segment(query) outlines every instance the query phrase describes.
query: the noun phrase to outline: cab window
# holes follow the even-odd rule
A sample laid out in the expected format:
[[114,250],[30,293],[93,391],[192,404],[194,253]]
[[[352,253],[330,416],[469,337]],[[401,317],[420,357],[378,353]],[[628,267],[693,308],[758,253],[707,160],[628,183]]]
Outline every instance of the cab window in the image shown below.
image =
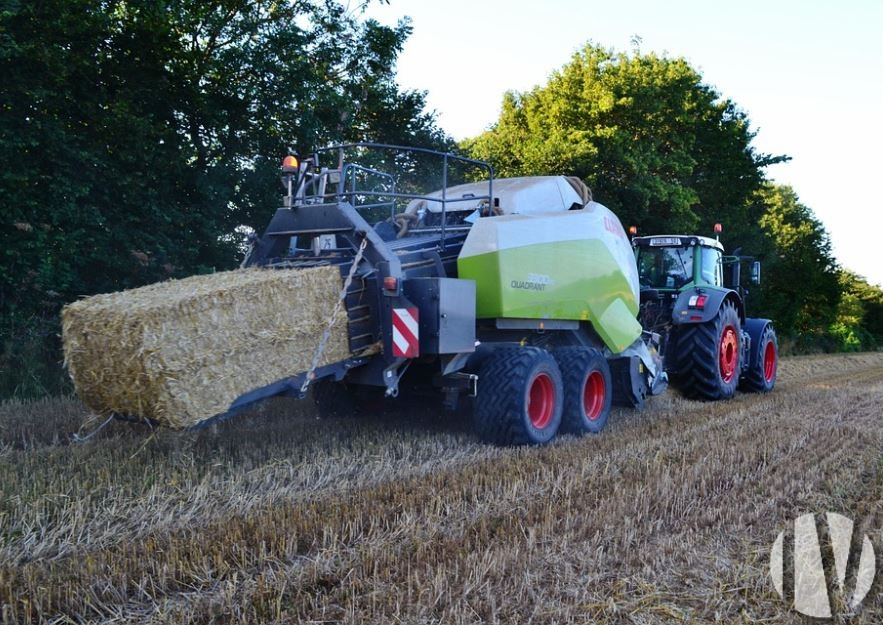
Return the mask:
[[639,249],[638,262],[639,278],[641,286],[655,289],[659,288],[678,289],[693,279],[693,247],[643,247]]
[[702,260],[701,273],[703,281],[714,286],[723,286],[723,274],[721,258],[721,252],[713,248],[702,248]]

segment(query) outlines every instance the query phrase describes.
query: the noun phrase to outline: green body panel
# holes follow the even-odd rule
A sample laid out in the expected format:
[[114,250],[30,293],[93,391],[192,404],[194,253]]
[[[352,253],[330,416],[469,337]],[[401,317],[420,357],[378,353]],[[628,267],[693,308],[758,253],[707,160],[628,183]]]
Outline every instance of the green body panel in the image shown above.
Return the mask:
[[638,303],[624,271],[601,240],[587,239],[526,245],[458,259],[458,277],[477,281],[477,318],[512,318],[578,320],[590,321],[595,330],[609,348],[616,353],[623,351],[640,336],[642,329],[637,320]]

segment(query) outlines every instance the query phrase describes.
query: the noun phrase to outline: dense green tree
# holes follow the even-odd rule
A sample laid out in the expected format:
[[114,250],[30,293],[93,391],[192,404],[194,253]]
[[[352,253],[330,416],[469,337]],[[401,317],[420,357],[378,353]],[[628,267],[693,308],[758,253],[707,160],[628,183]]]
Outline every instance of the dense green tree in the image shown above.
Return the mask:
[[764,256],[765,276],[759,296],[759,310],[774,319],[785,334],[794,335],[805,347],[812,347],[825,339],[829,328],[836,318],[841,292],[838,267],[832,253],[829,237],[823,226],[808,207],[802,204],[794,191],[789,186],[766,184],[755,194],[755,203],[763,208],[763,215],[759,222],[772,251]]
[[831,331],[843,348],[852,351],[863,349],[875,348],[883,344],[883,290],[870,284],[860,276],[844,269],[839,276],[842,295],[835,320],[831,327]]
[[854,293],[863,306],[864,314],[862,321],[862,327],[871,337],[873,346],[883,346],[883,288],[870,284],[863,278],[855,274],[851,274],[849,278],[848,292]]
[[53,335],[60,305],[82,295],[135,286],[160,279],[235,266],[238,250],[235,230],[239,225],[262,226],[274,209],[279,196],[278,162],[288,149],[302,151],[336,141],[376,140],[444,146],[448,140],[425,109],[424,93],[401,91],[395,81],[395,61],[411,29],[407,19],[391,28],[363,18],[364,3],[346,4],[332,0],[303,1],[237,0],[203,3],[190,0],[10,0],[0,8],[0,163],[0,342],[0,368],[8,374],[31,340]]
[[710,231],[713,223],[725,220],[734,224],[738,235],[743,224],[754,222],[759,215],[747,215],[747,200],[763,181],[762,167],[785,158],[758,154],[751,145],[752,134],[747,117],[729,100],[722,98],[687,61],[648,54],[618,54],[594,45],[587,45],[571,62],[553,74],[547,84],[526,93],[506,93],[498,123],[477,138],[464,142],[464,148],[479,157],[491,160],[502,176],[564,174],[582,177],[593,190],[594,197],[618,213],[625,223],[638,225],[642,232],[683,231]]

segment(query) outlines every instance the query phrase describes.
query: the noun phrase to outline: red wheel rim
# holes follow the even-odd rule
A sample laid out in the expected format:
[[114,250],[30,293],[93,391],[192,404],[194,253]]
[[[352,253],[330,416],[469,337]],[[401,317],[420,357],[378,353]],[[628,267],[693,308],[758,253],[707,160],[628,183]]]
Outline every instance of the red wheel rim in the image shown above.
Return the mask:
[[542,373],[535,377],[531,383],[528,395],[528,401],[527,410],[529,418],[533,426],[538,429],[544,429],[551,421],[555,406],[555,394],[553,382],[549,375]]
[[775,346],[771,340],[766,345],[764,352],[764,378],[767,383],[771,382],[775,376],[777,365],[777,359]]
[[728,383],[735,377],[738,358],[738,340],[736,330],[732,325],[727,325],[722,334],[720,343],[719,364],[720,373],[721,377],[725,383]]
[[589,420],[594,421],[600,417],[604,407],[606,392],[604,379],[600,372],[594,371],[589,374],[586,380],[583,397],[585,414]]

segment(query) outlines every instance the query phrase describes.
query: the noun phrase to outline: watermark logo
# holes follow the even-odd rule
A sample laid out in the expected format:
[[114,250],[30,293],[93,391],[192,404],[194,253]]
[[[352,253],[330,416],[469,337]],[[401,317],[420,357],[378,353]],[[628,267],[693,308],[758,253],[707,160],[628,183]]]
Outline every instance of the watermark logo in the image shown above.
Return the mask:
[[[832,598],[838,595],[845,610],[854,611],[858,608],[871,588],[876,568],[875,554],[871,542],[867,536],[862,536],[860,542],[853,537],[853,520],[838,514],[829,512],[824,516],[827,529],[827,539],[821,544],[814,514],[801,515],[794,522],[793,545],[786,544],[786,532],[780,532],[773,545],[770,557],[770,571],[774,587],[779,595],[786,600],[791,588],[786,588],[786,573],[790,572],[793,583],[793,604],[795,610],[807,616],[821,618],[832,618]],[[823,562],[833,560],[833,571],[827,570]],[[793,561],[785,554],[792,547]],[[829,558],[823,559],[823,545]]]

